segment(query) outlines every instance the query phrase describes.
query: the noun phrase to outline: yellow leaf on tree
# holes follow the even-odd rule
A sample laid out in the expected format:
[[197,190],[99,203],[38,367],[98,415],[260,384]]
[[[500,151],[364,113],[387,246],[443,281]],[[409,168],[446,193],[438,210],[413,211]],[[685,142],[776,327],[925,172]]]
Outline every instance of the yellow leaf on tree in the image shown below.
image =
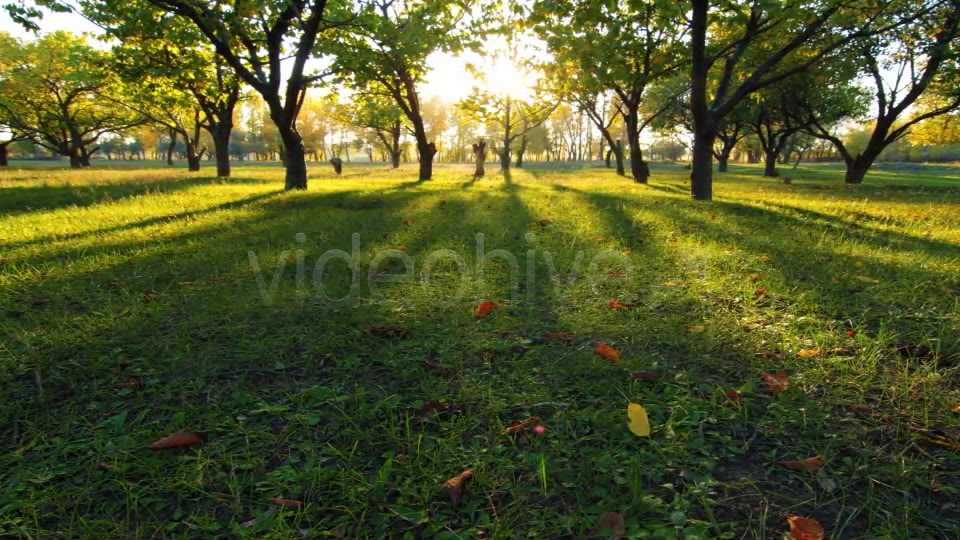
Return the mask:
[[628,404],[628,416],[630,421],[628,424],[629,430],[636,435],[642,437],[648,437],[650,434],[650,427],[648,418],[645,410],[641,405],[633,403]]

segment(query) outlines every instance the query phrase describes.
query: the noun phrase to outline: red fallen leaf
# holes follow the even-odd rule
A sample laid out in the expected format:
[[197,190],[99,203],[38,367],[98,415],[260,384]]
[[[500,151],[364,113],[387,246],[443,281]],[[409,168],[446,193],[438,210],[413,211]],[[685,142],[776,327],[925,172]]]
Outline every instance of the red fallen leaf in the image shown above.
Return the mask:
[[429,360],[423,360],[419,362],[421,366],[436,371],[440,373],[448,373],[452,371],[451,367],[444,366]]
[[850,337],[854,337],[856,336],[856,332],[853,330],[849,330],[848,329],[847,334]]
[[614,349],[607,344],[601,343],[596,348],[594,351],[595,354],[611,362],[616,362],[619,356],[619,352]]
[[455,506],[459,506],[460,503],[465,490],[466,484],[472,477],[474,473],[472,469],[468,469],[456,476],[447,480],[444,484],[442,490],[450,499]]
[[768,290],[761,288],[760,288],[755,291],[755,296],[760,297],[760,296],[764,296],[768,294]]
[[205,436],[202,432],[182,431],[157,440],[147,448],[154,450],[160,450],[178,448],[189,446],[197,444],[201,444],[204,440]]
[[518,433],[528,427],[538,422],[541,419],[537,416],[533,416],[526,419],[512,424],[507,427],[501,434],[508,435],[514,435]]
[[612,271],[608,272],[608,275],[614,277],[621,277],[625,276],[625,272],[619,271]]
[[733,391],[728,391],[724,394],[729,401],[736,404],[742,404],[742,396],[739,391],[731,390]]
[[402,328],[389,326],[382,327],[371,327],[368,331],[371,335],[384,338],[407,337],[410,333],[410,331]]
[[478,306],[475,311],[475,318],[481,318],[487,315],[490,311],[495,310],[497,306],[494,302],[490,301],[485,301]]
[[765,382],[767,385],[767,392],[775,394],[785,392],[789,387],[789,376],[786,372],[782,371],[776,374],[764,371],[762,374]]
[[413,220],[408,219],[404,219],[402,222],[403,225],[408,226],[413,224],[414,223]]
[[302,508],[304,503],[302,501],[289,499],[277,498],[267,498],[266,502],[286,507],[299,509]]
[[629,374],[632,378],[640,380],[646,380],[657,379],[662,375],[660,373],[652,371],[634,371]]
[[602,537],[608,540],[621,540],[625,538],[626,528],[624,519],[620,513],[616,512],[605,512],[600,518],[596,527],[590,530],[588,534],[593,537],[603,533],[612,533],[612,536],[606,534]]
[[138,390],[143,390],[146,384],[141,381],[129,381],[127,382],[122,382],[115,385],[118,388],[126,388]]
[[619,310],[629,310],[630,308],[629,306],[618,301],[614,299],[609,302],[608,307],[612,309]]
[[802,471],[813,472],[821,468],[826,462],[825,457],[818,455],[813,457],[796,461],[778,461],[777,464],[791,471]]
[[554,341],[569,342],[567,343],[575,341],[575,336],[572,332],[562,331],[549,331],[545,333],[545,337],[550,340]]
[[786,517],[786,519],[790,527],[791,535],[792,540],[824,540],[825,536],[825,532],[821,524],[817,520],[791,515]]

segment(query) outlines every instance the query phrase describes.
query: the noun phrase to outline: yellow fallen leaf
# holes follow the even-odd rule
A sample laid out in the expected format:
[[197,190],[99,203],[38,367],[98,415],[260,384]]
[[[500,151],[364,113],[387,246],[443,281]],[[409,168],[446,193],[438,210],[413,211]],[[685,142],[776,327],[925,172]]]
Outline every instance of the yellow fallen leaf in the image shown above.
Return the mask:
[[705,331],[705,326],[699,325],[695,325],[697,326],[691,326],[687,328],[687,331],[691,333],[701,333]]
[[862,282],[875,284],[880,283],[880,280],[875,279],[867,276],[857,275],[854,278]]
[[812,357],[819,356],[821,353],[820,349],[812,348],[814,349],[804,349],[797,352],[796,356],[800,358],[807,358]]
[[648,418],[645,410],[641,405],[633,403],[628,404],[628,416],[630,420],[628,427],[633,434],[642,437],[648,437],[650,434],[650,427]]
[[864,267],[866,265],[861,261],[857,261],[853,263],[853,266],[860,268]]

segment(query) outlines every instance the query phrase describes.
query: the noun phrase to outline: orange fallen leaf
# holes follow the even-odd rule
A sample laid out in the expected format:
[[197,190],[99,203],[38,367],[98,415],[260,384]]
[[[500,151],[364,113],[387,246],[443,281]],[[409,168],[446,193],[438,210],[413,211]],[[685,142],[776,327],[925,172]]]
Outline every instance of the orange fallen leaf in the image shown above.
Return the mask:
[[644,380],[650,380],[659,378],[661,375],[660,373],[652,371],[634,371],[629,374],[633,379]]
[[606,239],[603,237],[598,236],[593,239],[596,242],[604,242]]
[[816,348],[810,349],[804,349],[797,352],[796,356],[800,358],[806,358],[815,357],[820,355],[822,351]]
[[663,285],[666,286],[670,287],[679,285],[680,284],[679,282],[669,281],[668,282],[664,282]]
[[616,362],[619,356],[619,352],[608,345],[604,343],[600,343],[594,351],[595,354],[607,360],[612,362]]
[[514,435],[520,432],[526,428],[538,422],[541,419],[537,416],[533,416],[526,419],[512,424],[507,427],[501,434],[508,435]]
[[182,431],[157,440],[147,448],[154,450],[160,450],[177,448],[189,446],[202,443],[204,439],[204,434],[200,432]]
[[408,226],[413,224],[414,223],[413,220],[408,219],[404,219],[402,222],[403,225]]
[[490,301],[485,301],[478,306],[475,311],[475,318],[481,318],[487,315],[490,311],[495,310],[497,306],[494,302]]
[[849,330],[848,329],[847,334],[850,337],[854,337],[856,336],[856,332],[853,330]]
[[629,306],[618,301],[614,299],[609,302],[608,307],[615,310],[629,310],[630,308]]
[[823,540],[825,537],[825,532],[821,524],[817,521],[813,519],[790,515],[785,518],[790,526],[791,536],[792,540]]
[[466,484],[472,477],[474,473],[472,469],[468,469],[456,476],[448,480],[444,483],[442,491],[447,495],[455,506],[459,506],[460,503],[465,490]]
[[755,291],[755,296],[760,297],[760,296],[764,296],[768,294],[768,290],[761,288],[760,288]]
[[763,376],[764,380],[767,385],[767,392],[775,394],[785,392],[789,387],[789,376],[786,372],[782,371],[776,374],[764,371]]
[[596,536],[600,534],[605,533],[603,537],[608,540],[621,540],[625,538],[626,528],[625,522],[623,516],[617,512],[605,512],[600,518],[596,527],[589,531],[589,536]]
[[303,502],[298,500],[287,499],[279,498],[267,498],[266,502],[286,507],[299,509],[303,507]]
[[821,468],[826,462],[825,457],[818,455],[813,457],[796,461],[778,461],[777,464],[791,471],[802,471],[813,472]]
[[959,403],[957,404],[956,404],[951,407],[951,411],[955,413],[960,413],[960,403]]
[[754,281],[758,281],[763,278],[764,274],[756,273],[758,274],[751,274],[748,278],[749,280]]
[[408,248],[408,246],[404,245],[400,245],[396,247],[397,250],[402,251],[406,251]]

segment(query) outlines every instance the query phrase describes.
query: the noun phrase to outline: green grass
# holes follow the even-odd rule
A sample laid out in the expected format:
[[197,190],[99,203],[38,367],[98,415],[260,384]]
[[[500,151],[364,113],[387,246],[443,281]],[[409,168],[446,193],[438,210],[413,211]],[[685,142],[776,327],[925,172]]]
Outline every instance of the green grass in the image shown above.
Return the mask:
[[[956,167],[878,168],[863,186],[845,186],[837,166],[800,166],[789,186],[760,177],[758,168],[737,166],[717,179],[713,203],[691,202],[679,165],[654,165],[651,186],[635,185],[602,168],[531,166],[506,178],[498,174],[473,182],[467,166],[441,166],[432,182],[417,183],[414,168],[349,167],[339,180],[319,166],[307,192],[283,193],[280,168],[239,167],[230,181],[165,169],[0,172],[0,436],[0,535],[27,538],[586,538],[604,512],[622,512],[630,538],[781,538],[790,513],[820,520],[831,538],[960,538],[960,461],[957,449],[930,444],[910,429],[939,429],[956,442],[960,385],[960,174]],[[145,447],[178,429],[207,432],[204,445],[157,453]],[[350,251],[354,232],[360,288],[351,292],[347,263],[332,259],[314,282],[316,261],[331,249]],[[638,439],[625,428],[629,401],[647,408],[654,432]],[[476,472],[458,507],[442,493],[443,482],[470,467]],[[813,474],[786,471],[776,461],[825,455],[827,465]],[[257,285],[250,254],[254,254],[268,289],[282,254],[288,259],[268,305]],[[777,396],[764,393],[762,370],[787,370],[791,388]],[[379,252],[402,248],[410,258],[416,280],[390,282],[406,268],[397,256],[370,267]],[[545,434],[501,435],[506,425],[538,414]],[[471,272],[465,279],[451,256],[434,259],[427,283],[419,279],[429,256],[442,248],[459,254]],[[606,363],[591,352],[602,341],[621,351],[621,362]],[[798,351],[854,346],[853,355],[797,356]],[[476,246],[481,232],[488,259],[478,280]],[[486,299],[500,307],[478,321],[473,310]],[[267,498],[301,499],[301,510],[271,505]],[[660,380],[632,380],[633,370],[658,370]],[[370,335],[374,327],[398,327],[408,336]],[[419,414],[432,401],[448,405],[443,414]],[[549,330],[573,333],[570,342],[545,339]],[[633,306],[628,312],[608,309],[611,298]],[[739,406],[723,396],[736,389],[743,394]],[[518,267],[490,251],[513,253]],[[569,272],[582,251],[580,273]],[[449,369],[428,370],[425,359]],[[143,389],[117,386],[142,381]]]

